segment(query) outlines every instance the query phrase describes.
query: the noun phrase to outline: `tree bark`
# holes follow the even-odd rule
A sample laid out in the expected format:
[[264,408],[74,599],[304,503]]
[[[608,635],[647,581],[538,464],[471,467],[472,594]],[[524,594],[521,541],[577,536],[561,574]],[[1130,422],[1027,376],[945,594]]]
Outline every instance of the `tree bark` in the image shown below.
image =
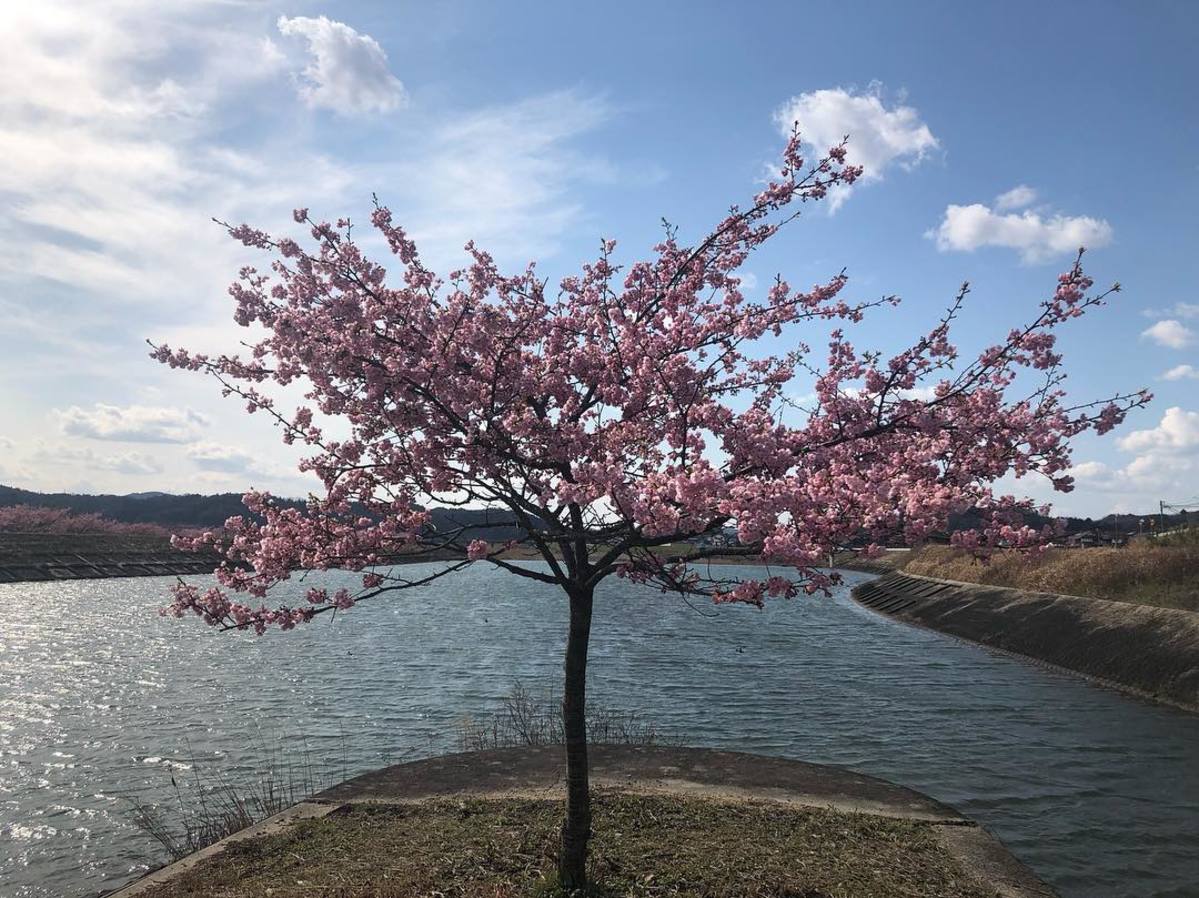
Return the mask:
[[559,884],[567,891],[584,889],[587,885],[586,866],[588,842],[591,834],[591,824],[585,707],[586,699],[586,671],[593,599],[593,589],[570,590],[570,623],[565,662],[565,681],[562,707],[567,757],[566,793],[566,812],[561,835],[561,845],[558,863]]

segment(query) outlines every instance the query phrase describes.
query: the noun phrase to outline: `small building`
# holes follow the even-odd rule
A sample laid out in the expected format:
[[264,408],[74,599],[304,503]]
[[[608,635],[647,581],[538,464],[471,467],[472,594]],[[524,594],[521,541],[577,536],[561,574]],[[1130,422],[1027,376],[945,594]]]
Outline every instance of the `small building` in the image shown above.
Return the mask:
[[1118,547],[1126,545],[1128,541],[1128,535],[1118,530],[1103,528],[1095,528],[1069,534],[1056,544],[1074,548],[1103,547]]

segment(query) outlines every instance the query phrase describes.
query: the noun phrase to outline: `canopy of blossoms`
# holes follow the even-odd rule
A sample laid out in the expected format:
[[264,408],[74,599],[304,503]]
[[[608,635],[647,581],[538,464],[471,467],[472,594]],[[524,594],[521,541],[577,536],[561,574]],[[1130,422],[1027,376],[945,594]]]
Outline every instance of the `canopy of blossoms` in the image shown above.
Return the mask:
[[[957,543],[980,552],[999,545],[1030,548],[1048,537],[1020,523],[1032,503],[993,492],[992,483],[1006,474],[1045,476],[1057,490],[1069,490],[1070,440],[1085,430],[1108,431],[1149,396],[1140,392],[1072,406],[1066,400],[1056,330],[1119,289],[1095,292],[1078,259],[1049,289],[1028,320],[976,355],[961,357],[949,334],[969,291],[965,284],[933,330],[890,358],[856,347],[849,332],[873,307],[897,300],[849,301],[845,274],[806,288],[779,278],[761,300],[747,297],[737,270],[804,207],[861,176],[841,144],[807,165],[798,132],[788,142],[777,178],[693,246],[682,245],[672,229],[647,259],[620,267],[612,240],[579,273],[551,286],[533,268],[505,275],[486,252],[468,243],[469,266],[441,277],[425,267],[411,238],[379,204],[370,221],[391,250],[390,268],[365,256],[347,221],[317,222],[302,208],[294,216],[312,237],[309,245],[242,225],[228,228],[234,239],[274,256],[268,270],[246,267],[231,288],[237,322],[266,329],[245,355],[212,357],[157,345],[152,355],[167,365],[210,373],[251,411],[272,415],[286,441],[311,448],[302,466],[325,485],[304,509],[280,506],[265,492],[247,494],[249,516],[229,520],[223,532],[180,542],[219,549],[226,557],[212,590],[179,584],[173,609],[227,627],[291,627],[324,611],[440,577],[473,563],[488,563],[520,576],[587,590],[611,573],[669,590],[749,603],[828,588],[833,576],[819,567],[837,548],[901,539],[914,544],[945,528],[951,515],[977,509],[984,517],[978,530],[955,533]],[[478,525],[433,528],[429,507],[505,507],[523,529],[517,541],[493,546],[471,532]],[[275,607],[267,599],[272,587],[304,568],[361,571],[361,590],[310,590],[299,607]],[[738,582],[713,573],[706,560],[729,552],[760,557],[772,574]],[[449,560],[433,574],[408,577],[388,559],[422,553]],[[295,382],[306,385],[309,403],[293,412],[278,408],[267,387]],[[715,549],[697,539],[734,526],[741,546]],[[317,422],[337,418],[348,424],[349,438],[333,440]],[[800,409],[791,398],[801,380],[815,383],[813,402]],[[823,321],[828,344],[818,352],[803,341]],[[517,543],[545,562],[537,567],[512,560]]]

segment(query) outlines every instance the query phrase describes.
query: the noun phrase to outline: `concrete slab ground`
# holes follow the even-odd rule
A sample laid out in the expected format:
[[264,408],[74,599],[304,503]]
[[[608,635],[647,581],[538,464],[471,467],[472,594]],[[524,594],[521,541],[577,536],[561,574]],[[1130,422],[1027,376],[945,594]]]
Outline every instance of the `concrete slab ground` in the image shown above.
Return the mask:
[[[596,745],[589,747],[592,785],[636,792],[670,793],[712,798],[775,801],[806,807],[818,807],[920,822],[932,828],[939,841],[971,876],[994,889],[1003,898],[1054,898],[1055,893],[981,827],[950,808],[918,792],[840,768],[748,754],[681,747]],[[398,803],[453,796],[492,797],[523,795],[554,797],[562,795],[565,761],[561,745],[504,749],[448,755],[392,766],[361,775],[317,794],[294,807],[109,894],[109,898],[134,898],[222,850],[228,843],[286,829],[300,819],[325,816],[343,806],[367,803]]]

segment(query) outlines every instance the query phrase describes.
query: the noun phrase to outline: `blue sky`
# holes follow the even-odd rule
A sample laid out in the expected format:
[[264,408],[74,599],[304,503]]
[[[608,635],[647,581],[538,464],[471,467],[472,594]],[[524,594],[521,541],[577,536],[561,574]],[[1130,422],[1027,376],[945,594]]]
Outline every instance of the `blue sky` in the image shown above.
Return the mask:
[[[782,144],[781,126],[793,117],[820,142],[851,132],[851,156],[868,166],[865,182],[801,219],[745,267],[762,286],[780,272],[795,284],[816,283],[847,267],[853,297],[900,294],[903,306],[874,315],[855,338],[860,345],[895,350],[927,329],[964,279],[975,288],[957,337],[964,349],[977,350],[1029,316],[1081,241],[1098,284],[1119,280],[1125,290],[1110,307],[1077,323],[1064,337],[1072,397],[1091,398],[1148,386],[1157,398],[1113,435],[1078,443],[1078,490],[1056,503],[1067,514],[1147,509],[1199,495],[1199,197],[1198,6],[1193,3],[656,4],[125,2],[7,4],[0,14],[0,459],[0,482],[48,491],[241,490],[252,485],[298,495],[309,487],[268,424],[218,396],[211,383],[155,365],[144,354],[145,337],[202,350],[228,348],[245,335],[232,324],[224,287],[248,257],[208,221],[213,216],[287,231],[293,206],[364,220],[375,191],[411,229],[434,264],[452,266],[471,237],[512,267],[534,258],[550,278],[571,272],[607,236],[618,240],[625,260],[641,256],[659,235],[662,216],[693,237],[753,191]],[[1017,488],[1048,499],[1040,483]]]

